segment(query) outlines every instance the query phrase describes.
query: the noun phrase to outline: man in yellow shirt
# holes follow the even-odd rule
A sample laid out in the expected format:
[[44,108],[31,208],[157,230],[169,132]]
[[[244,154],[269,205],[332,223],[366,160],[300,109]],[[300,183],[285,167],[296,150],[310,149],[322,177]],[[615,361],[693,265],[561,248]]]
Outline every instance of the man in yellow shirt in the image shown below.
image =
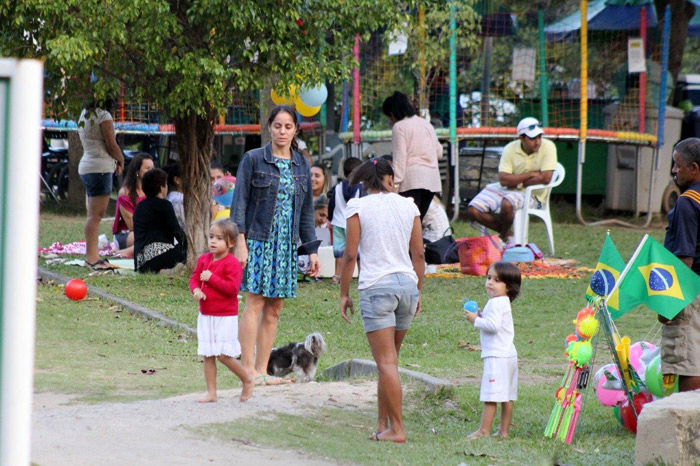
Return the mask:
[[[513,141],[505,147],[499,164],[499,185],[488,185],[469,203],[467,214],[468,220],[476,222],[498,232],[503,241],[512,242],[512,227],[515,211],[524,206],[524,190],[527,186],[549,183],[557,163],[557,151],[553,142],[543,138],[544,131],[540,122],[536,118],[528,117],[521,120],[517,127],[518,140]],[[538,207],[543,200],[544,192],[540,191],[533,192],[532,198],[527,200],[532,207]]]

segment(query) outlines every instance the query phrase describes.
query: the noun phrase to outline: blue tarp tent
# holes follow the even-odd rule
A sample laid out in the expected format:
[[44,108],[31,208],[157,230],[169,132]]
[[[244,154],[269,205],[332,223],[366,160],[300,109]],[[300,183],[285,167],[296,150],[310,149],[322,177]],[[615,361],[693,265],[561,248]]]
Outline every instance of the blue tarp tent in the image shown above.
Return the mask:
[[[587,22],[589,31],[633,30],[639,29],[641,6],[646,9],[648,27],[654,27],[658,24],[653,3],[645,1],[599,0],[595,0],[588,4]],[[555,40],[562,39],[580,29],[581,25],[580,10],[544,28],[548,40]]]

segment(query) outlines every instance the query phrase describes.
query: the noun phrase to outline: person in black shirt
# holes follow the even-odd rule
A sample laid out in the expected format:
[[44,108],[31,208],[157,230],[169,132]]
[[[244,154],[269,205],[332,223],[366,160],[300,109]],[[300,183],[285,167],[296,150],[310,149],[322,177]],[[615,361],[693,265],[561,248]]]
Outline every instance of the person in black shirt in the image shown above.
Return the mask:
[[156,272],[166,269],[174,268],[178,263],[183,263],[186,258],[186,242],[185,235],[177,220],[172,204],[166,200],[168,174],[160,169],[153,169],[144,174],[142,181],[142,188],[146,198],[138,204],[134,213],[134,253],[135,269],[139,272]]

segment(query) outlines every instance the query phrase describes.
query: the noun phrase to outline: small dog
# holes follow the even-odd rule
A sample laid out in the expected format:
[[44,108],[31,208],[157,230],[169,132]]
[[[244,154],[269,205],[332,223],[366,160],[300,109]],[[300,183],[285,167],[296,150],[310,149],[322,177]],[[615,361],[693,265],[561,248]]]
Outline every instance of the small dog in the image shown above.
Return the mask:
[[273,348],[270,357],[267,368],[267,374],[279,377],[283,377],[288,374],[293,372],[296,376],[298,382],[309,382],[314,380],[317,367],[320,356],[326,352],[327,348],[324,338],[320,333],[316,332],[306,336],[304,343],[292,343],[280,348]]

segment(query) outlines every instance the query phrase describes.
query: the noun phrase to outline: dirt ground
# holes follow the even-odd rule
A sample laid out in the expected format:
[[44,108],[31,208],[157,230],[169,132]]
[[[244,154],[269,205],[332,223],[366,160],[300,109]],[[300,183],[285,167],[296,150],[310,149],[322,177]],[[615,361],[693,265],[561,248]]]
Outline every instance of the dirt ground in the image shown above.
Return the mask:
[[300,451],[278,450],[233,439],[227,442],[199,437],[188,429],[202,425],[238,421],[252,423],[258,413],[277,412],[291,414],[309,414],[327,407],[354,409],[374,406],[376,402],[376,380],[345,381],[257,387],[252,398],[246,404],[238,401],[239,389],[219,391],[219,402],[202,404],[196,402],[202,393],[190,394],[166,399],[104,404],[74,404],[70,396],[52,393],[35,394],[32,436],[32,463],[40,465],[127,465],[257,464],[315,465],[338,464],[329,459],[311,457]]

